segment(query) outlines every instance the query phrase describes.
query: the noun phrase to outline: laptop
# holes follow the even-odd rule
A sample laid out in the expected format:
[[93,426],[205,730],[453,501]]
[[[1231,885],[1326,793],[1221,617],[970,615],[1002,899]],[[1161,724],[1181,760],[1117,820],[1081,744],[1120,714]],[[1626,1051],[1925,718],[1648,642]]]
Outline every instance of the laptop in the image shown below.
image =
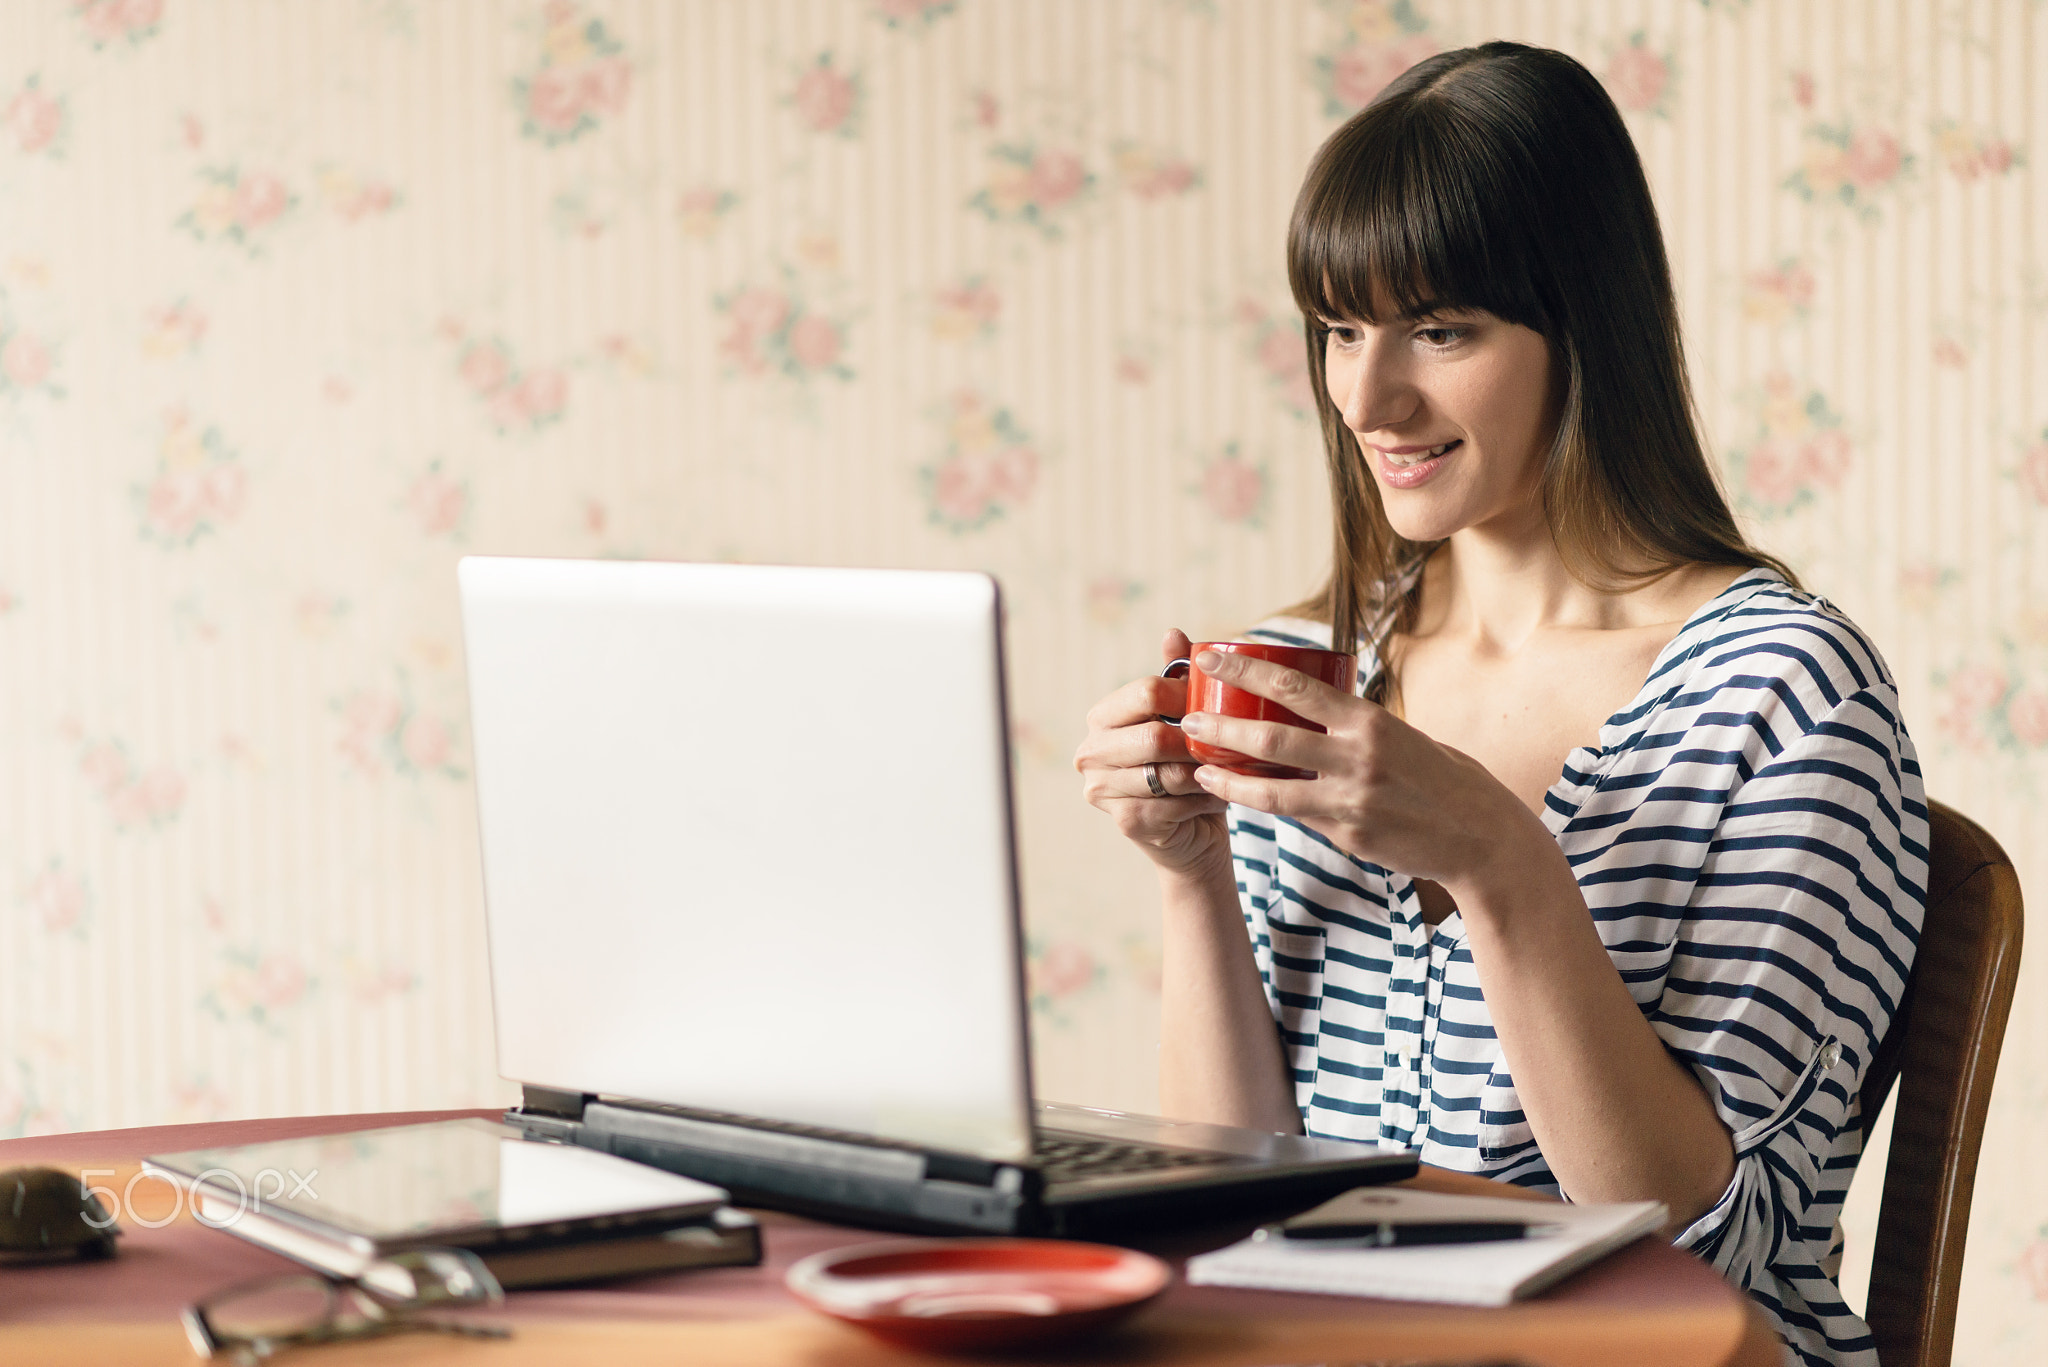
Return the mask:
[[1352,1187],[1413,1174],[1414,1153],[1033,1100],[998,584],[982,573],[470,557],[460,563],[498,1068],[524,1091],[508,1118],[534,1137],[579,1143],[728,1187],[743,1202],[887,1228],[1106,1237],[1181,1220],[1288,1214]]

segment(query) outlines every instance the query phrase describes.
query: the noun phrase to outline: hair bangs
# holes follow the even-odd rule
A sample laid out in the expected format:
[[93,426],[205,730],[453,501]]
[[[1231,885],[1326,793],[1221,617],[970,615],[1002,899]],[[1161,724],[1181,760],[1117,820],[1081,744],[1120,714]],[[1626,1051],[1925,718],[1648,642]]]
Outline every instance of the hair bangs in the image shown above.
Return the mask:
[[1311,167],[1290,227],[1289,276],[1294,298],[1307,319],[1354,320],[1376,326],[1450,309],[1477,309],[1548,334],[1548,321],[1518,218],[1528,210],[1514,184],[1460,128],[1452,105],[1424,98],[1365,113],[1330,140]]

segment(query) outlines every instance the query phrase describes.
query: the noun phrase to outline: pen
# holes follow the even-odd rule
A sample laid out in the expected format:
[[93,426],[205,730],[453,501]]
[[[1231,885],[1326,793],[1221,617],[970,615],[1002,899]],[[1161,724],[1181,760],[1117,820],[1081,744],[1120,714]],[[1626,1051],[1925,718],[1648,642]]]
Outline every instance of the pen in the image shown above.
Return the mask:
[[1365,1247],[1382,1247],[1439,1244],[1457,1244],[1522,1239],[1534,1233],[1548,1233],[1553,1226],[1519,1221],[1483,1220],[1475,1221],[1426,1221],[1284,1224],[1274,1227],[1289,1241],[1343,1241]]

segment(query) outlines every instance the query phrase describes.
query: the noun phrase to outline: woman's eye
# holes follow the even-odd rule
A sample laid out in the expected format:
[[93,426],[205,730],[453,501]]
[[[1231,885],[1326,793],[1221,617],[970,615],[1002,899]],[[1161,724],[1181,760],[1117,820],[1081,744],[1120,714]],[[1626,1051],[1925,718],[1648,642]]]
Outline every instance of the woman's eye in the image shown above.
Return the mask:
[[1463,339],[1468,330],[1461,327],[1433,327],[1419,330],[1415,335],[1427,345],[1435,347],[1448,347]]
[[1349,346],[1355,344],[1358,339],[1357,329],[1343,324],[1327,324],[1326,329],[1329,337],[1340,345]]

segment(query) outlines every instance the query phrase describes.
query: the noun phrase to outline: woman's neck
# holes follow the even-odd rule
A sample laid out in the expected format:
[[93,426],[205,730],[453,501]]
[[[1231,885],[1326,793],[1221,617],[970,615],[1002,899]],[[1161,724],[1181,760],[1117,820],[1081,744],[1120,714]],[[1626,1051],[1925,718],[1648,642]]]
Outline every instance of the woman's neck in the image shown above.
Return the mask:
[[[1689,613],[1703,595],[1693,573],[1708,567],[1685,567],[1672,574],[1610,592],[1591,587],[1572,574],[1545,526],[1538,535],[1502,538],[1473,529],[1456,534],[1434,552],[1425,566],[1414,636],[1460,635],[1485,654],[1511,655],[1539,631],[1554,628],[1605,630],[1649,625]],[[1714,576],[1732,579],[1737,570]]]
[[1466,532],[1455,535],[1432,554],[1424,570],[1419,607],[1413,634],[1420,636],[1452,635],[1470,637],[1476,646],[1490,653],[1511,654],[1537,631],[1549,626],[1591,624],[1604,614],[1602,598],[1571,575],[1550,536],[1506,542]]

